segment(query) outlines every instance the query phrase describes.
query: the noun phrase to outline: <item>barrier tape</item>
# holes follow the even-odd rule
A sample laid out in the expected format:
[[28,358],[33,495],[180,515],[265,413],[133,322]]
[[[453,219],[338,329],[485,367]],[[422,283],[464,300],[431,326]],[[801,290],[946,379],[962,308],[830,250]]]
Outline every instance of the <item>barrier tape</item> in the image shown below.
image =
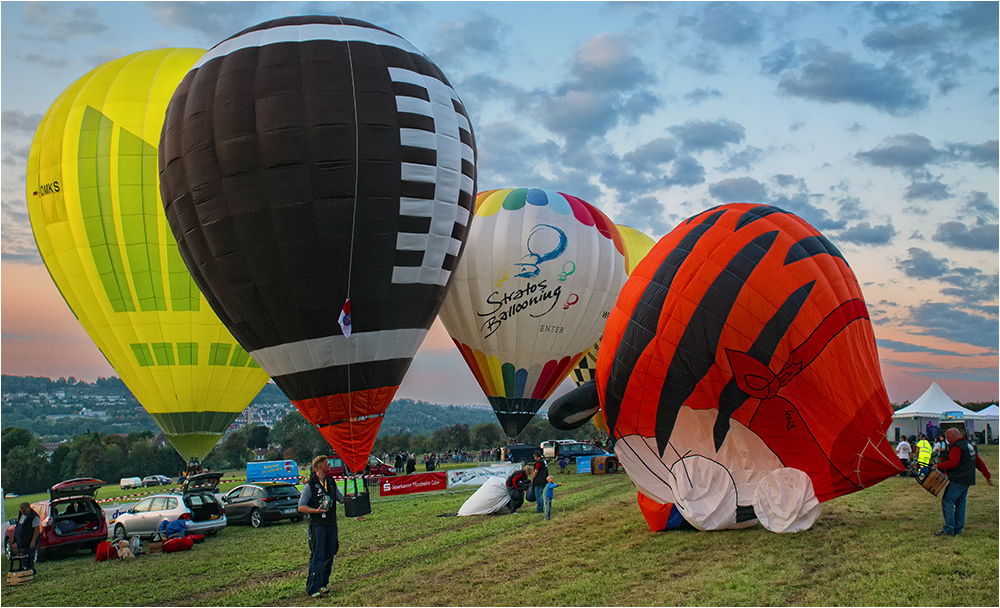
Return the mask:
[[[146,492],[119,496],[102,499],[95,501],[99,504],[119,501],[126,499],[139,498],[165,492],[161,489]],[[265,481],[284,481],[293,482],[297,484],[306,482],[309,478],[305,476],[298,476],[296,477],[270,478]],[[220,480],[220,485],[225,484],[240,483],[247,482],[247,478],[233,478]],[[361,476],[359,479],[379,479],[383,476],[377,475]],[[330,476],[336,481],[342,481],[353,478],[342,476]],[[170,494],[181,487],[179,484],[170,489]],[[167,486],[159,486],[163,488]]]
[[[96,500],[97,504],[119,501],[123,499],[137,498],[162,493],[173,493],[181,488],[181,484],[168,484],[175,486],[170,488],[170,490],[165,492],[162,488],[165,488],[169,486],[159,486],[160,489],[139,493],[106,498],[104,499]],[[245,479],[232,479],[228,480],[220,480],[220,485],[227,483],[233,483],[241,481],[245,481]]]

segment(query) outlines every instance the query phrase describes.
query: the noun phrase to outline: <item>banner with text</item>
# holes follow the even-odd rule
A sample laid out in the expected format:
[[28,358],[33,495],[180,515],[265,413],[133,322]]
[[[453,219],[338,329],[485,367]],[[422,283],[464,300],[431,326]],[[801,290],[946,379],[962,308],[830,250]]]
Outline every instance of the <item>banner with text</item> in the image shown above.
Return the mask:
[[510,473],[519,468],[517,464],[500,464],[487,467],[480,467],[447,471],[448,481],[448,488],[465,487],[475,487],[482,486],[489,478],[494,477],[505,479]]
[[443,472],[437,472],[380,478],[380,496],[384,497],[446,490],[448,486],[447,473]]

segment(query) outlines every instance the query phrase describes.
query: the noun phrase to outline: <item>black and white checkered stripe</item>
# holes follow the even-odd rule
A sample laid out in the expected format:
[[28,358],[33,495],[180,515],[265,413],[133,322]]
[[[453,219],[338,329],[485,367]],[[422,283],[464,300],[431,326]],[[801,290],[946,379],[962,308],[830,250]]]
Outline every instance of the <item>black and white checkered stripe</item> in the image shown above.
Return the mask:
[[[426,232],[399,232],[397,236],[397,252],[423,252],[422,257],[404,256],[409,262],[393,266],[392,283],[446,286],[463,241],[454,237],[457,227],[467,228],[475,196],[475,156],[470,121],[458,94],[446,80],[402,67],[390,67],[389,72],[396,89],[396,101],[400,119],[400,141],[407,159],[402,165],[401,215],[429,219]],[[195,64],[195,69],[216,58],[247,48],[279,43],[324,40],[368,43],[402,50],[420,65],[434,64],[405,39],[380,29],[358,25],[313,23],[304,25],[287,25],[247,32],[224,41],[212,49]],[[426,71],[441,74],[437,69]]]
[[[445,285],[463,242],[453,237],[456,225],[467,227],[471,209],[450,201],[474,199],[474,181],[471,169],[475,162],[475,153],[471,145],[471,130],[468,118],[457,94],[448,84],[431,76],[400,68],[389,68],[391,79],[397,86],[397,108],[401,115],[400,123],[414,125],[400,129],[401,142],[408,161],[402,164],[403,190],[415,193],[426,192],[424,197],[402,197],[401,202],[401,215],[430,218],[429,233],[399,232],[397,239],[397,251],[424,251],[420,266],[393,266],[392,283],[419,283]],[[432,186],[433,190],[420,187],[424,184]],[[427,117],[430,121],[418,119],[413,117]]]

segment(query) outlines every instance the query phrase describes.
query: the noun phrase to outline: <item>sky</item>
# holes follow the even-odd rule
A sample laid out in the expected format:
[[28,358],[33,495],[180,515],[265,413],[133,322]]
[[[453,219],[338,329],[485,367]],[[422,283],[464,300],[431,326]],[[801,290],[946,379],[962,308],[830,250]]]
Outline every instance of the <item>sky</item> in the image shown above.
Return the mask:
[[[808,220],[841,250],[860,282],[873,322],[886,389],[892,402],[914,401],[935,381],[952,397],[964,402],[996,400],[1000,391],[998,379],[998,156],[998,2],[873,3],[576,2],[3,2],[0,6],[0,297],[0,365],[3,374],[69,377],[90,381],[115,374],[70,312],[45,271],[33,239],[26,206],[25,173],[32,135],[46,109],[66,87],[97,65],[138,51],[166,47],[208,48],[247,27],[282,16],[324,14],[363,19],[401,35],[437,63],[454,85],[470,114],[478,146],[478,190],[535,186],[573,194],[597,206],[617,223],[630,225],[658,240],[685,218],[722,203],[746,201],[774,205]],[[485,397],[437,320],[396,396],[438,403],[487,404]]]

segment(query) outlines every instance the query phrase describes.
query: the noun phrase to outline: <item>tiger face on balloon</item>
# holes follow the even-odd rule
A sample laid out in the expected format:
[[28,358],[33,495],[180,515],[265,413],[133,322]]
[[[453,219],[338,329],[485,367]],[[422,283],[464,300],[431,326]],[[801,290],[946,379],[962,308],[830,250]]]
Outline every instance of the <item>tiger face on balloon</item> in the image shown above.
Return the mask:
[[844,257],[830,241],[799,217],[772,206],[732,203],[705,211],[684,222],[656,245],[630,276],[606,325],[597,365],[597,393],[620,461],[642,494],[660,504],[674,503],[688,522],[702,530],[748,527],[759,521],[774,532],[809,529],[820,513],[822,501],[867,487],[899,472],[899,463],[884,436],[893,412],[881,378],[874,336],[860,287]]

